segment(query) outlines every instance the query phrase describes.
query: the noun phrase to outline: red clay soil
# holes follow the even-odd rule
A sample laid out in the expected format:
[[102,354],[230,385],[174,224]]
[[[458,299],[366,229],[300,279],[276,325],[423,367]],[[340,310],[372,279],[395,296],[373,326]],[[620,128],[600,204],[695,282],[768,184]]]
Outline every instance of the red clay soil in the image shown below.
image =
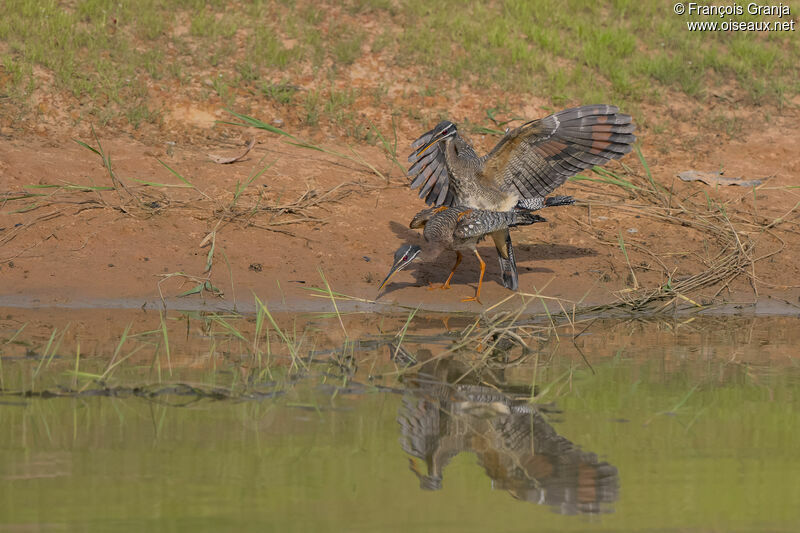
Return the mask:
[[[3,128],[0,145],[0,305],[133,307],[157,303],[161,293],[175,307],[253,307],[253,293],[273,307],[296,309],[328,309],[330,300],[315,299],[309,288],[325,288],[321,273],[334,291],[372,301],[391,264],[394,250],[404,242],[423,243],[420,234],[407,228],[409,220],[425,205],[407,186],[407,180],[378,147],[356,146],[356,151],[390,179],[386,181],[354,161],[291,145],[273,133],[214,124],[221,112],[184,112],[172,118],[180,133],[131,137],[100,138],[125,189],[99,192],[25,188],[34,185],[111,185],[111,180],[99,157],[72,141],[73,132],[47,132],[43,135]],[[797,307],[800,294],[798,212],[800,165],[797,109],[790,109],[766,122],[747,129],[734,139],[699,132],[687,124],[670,136],[638,131],[653,177],[679,198],[708,198],[725,205],[733,221],[751,219],[762,226],[740,224],[737,229],[756,243],[754,258],[780,250],[725,285],[717,284],[685,296],[699,303],[771,301]],[[718,249],[696,230],[610,207],[584,205],[549,209],[542,213],[549,221],[514,231],[521,291],[587,303],[611,303],[633,285],[656,287],[667,282],[664,265],[676,280],[703,270]],[[449,254],[424,253],[421,260],[396,276],[378,302],[445,310],[479,311],[511,294],[499,283],[499,269],[490,240],[478,246],[488,265],[480,303],[460,301],[474,293],[479,271],[476,259],[466,256],[449,291],[427,290],[427,286],[444,281],[454,258]],[[680,181],[674,176],[684,170],[715,171],[723,167],[728,177],[769,178],[761,188],[717,187]],[[588,202],[637,203],[617,187],[589,182],[570,182],[557,191]],[[207,154],[235,155],[253,136],[258,143],[243,161],[227,165],[212,163]],[[431,124],[401,125],[398,156],[403,163],[411,140]],[[146,187],[134,180],[183,185],[158,159],[188,179],[196,188]],[[207,278],[225,297],[204,293],[173,299]],[[231,209],[236,186],[269,164],[268,168],[247,187]],[[621,161],[643,176],[643,169],[633,153]],[[617,242],[623,235],[636,281]],[[322,141],[325,147],[350,154],[348,145]],[[22,200],[13,198],[23,191],[52,195]],[[485,150],[495,138],[474,136],[475,143]],[[214,248],[210,273],[204,273],[212,240]],[[622,165],[614,161],[609,168],[623,173]],[[781,219],[766,231],[763,224]]]

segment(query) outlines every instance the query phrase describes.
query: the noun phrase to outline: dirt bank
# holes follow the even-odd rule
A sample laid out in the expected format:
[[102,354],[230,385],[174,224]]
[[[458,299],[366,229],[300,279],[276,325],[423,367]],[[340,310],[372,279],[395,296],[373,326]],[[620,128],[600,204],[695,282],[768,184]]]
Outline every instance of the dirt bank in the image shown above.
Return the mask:
[[[5,136],[0,142],[2,221],[0,228],[0,305],[73,305],[124,302],[125,306],[176,296],[199,285],[220,290],[226,301],[253,302],[252,293],[271,303],[309,300],[312,288],[325,288],[322,276],[334,291],[372,301],[391,263],[393,251],[403,242],[421,243],[421,235],[407,228],[408,220],[424,205],[408,187],[397,166],[378,147],[355,147],[367,164],[292,145],[273,133],[207,123],[201,135],[150,136],[149,143],[127,137],[100,138],[119,182],[117,190],[90,190],[73,187],[113,185],[100,157],[72,141],[66,132],[42,138],[22,133]],[[788,111],[768,127],[749,130],[739,139],[710,138],[689,148],[677,142],[675,150],[658,149],[665,137],[640,131],[644,153],[654,178],[676,202],[667,208],[673,217],[680,202],[723,213],[739,239],[753,243],[746,256],[757,261],[681,298],[704,304],[714,301],[743,302],[772,298],[797,304],[800,293],[797,259],[800,248],[796,189],[800,160],[796,137],[797,111]],[[547,210],[548,222],[514,231],[521,291],[583,303],[610,303],[646,288],[657,288],[711,268],[722,250],[717,238],[676,218],[652,215],[640,196],[604,182],[570,182],[556,192],[574,195],[583,205]],[[429,254],[395,278],[379,301],[446,309],[481,310],[482,305],[459,301],[473,294],[478,275],[478,262],[468,257],[457,272],[450,291],[427,291],[428,284],[443,281],[454,259],[447,254]],[[721,168],[731,177],[768,178],[759,188],[717,187],[675,180],[676,173],[690,169],[714,171]],[[479,248],[488,265],[482,298],[485,305],[509,295],[499,282],[499,269],[489,242]],[[609,169],[634,181],[647,179],[643,166],[633,153]],[[236,154],[250,137],[258,143],[243,161],[225,166],[210,161],[208,154]],[[185,297],[188,306],[201,299],[212,305],[222,298],[207,291]],[[400,132],[398,159],[403,160],[414,131]],[[322,144],[327,148],[352,156],[348,145]],[[494,139],[475,135],[478,145],[490,145]],[[183,187],[147,186],[141,182],[175,185]],[[236,191],[262,170],[237,196]],[[187,123],[187,132],[201,127]]]

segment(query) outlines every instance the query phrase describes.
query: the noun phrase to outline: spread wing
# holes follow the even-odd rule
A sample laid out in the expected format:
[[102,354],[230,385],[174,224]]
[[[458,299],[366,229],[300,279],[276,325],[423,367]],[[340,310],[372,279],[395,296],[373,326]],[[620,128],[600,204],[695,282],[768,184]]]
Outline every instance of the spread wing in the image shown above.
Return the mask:
[[432,137],[434,129],[432,129],[421,136],[410,145],[414,150],[407,160],[411,163],[408,174],[413,180],[410,185],[411,189],[420,188],[419,197],[424,199],[428,205],[432,204],[438,206],[454,206],[454,196],[452,190],[449,186],[449,175],[445,161],[445,156],[442,143],[438,143],[426,150],[424,154],[419,154],[423,147],[427,145]]
[[487,156],[479,178],[486,185],[518,193],[521,200],[545,196],[561,185],[570,177],[581,171],[596,165],[603,165],[613,159],[617,159],[631,151],[636,138],[632,133],[636,129],[630,116],[618,113],[618,107],[606,105],[593,105],[568,109],[538,120],[531,121],[508,133]]

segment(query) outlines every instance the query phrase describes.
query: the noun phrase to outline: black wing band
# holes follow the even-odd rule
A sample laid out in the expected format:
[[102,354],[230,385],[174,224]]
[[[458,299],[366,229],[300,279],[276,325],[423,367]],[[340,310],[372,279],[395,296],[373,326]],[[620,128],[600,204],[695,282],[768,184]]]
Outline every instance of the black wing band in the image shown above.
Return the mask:
[[453,195],[449,185],[449,175],[445,161],[445,156],[441,142],[429,147],[424,153],[420,153],[430,140],[434,130],[430,130],[413,142],[411,146],[414,150],[408,158],[410,165],[408,175],[412,180],[410,184],[411,189],[420,188],[419,197],[424,199],[428,205],[441,206],[451,206],[453,202]]

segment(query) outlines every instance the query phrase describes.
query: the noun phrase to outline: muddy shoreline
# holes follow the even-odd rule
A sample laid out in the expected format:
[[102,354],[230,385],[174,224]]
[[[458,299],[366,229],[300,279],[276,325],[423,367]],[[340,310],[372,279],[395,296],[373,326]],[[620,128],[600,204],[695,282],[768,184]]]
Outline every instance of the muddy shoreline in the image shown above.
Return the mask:
[[[257,138],[256,146],[246,160],[229,166],[211,163],[208,153],[225,151],[223,145],[152,146],[125,137],[102,141],[116,175],[130,193],[111,190],[108,172],[99,156],[70,141],[11,140],[0,143],[4,221],[0,226],[0,302],[13,306],[154,306],[163,296],[173,308],[251,308],[254,295],[282,309],[321,309],[327,302],[312,303],[325,288],[361,300],[374,300],[396,249],[403,242],[424,244],[419,233],[408,229],[407,223],[424,204],[407,188],[407,180],[377,147],[358,148],[358,155],[385,174],[383,180],[366,166],[287,144],[272,134],[238,128],[226,134]],[[667,219],[627,192],[607,183],[580,181],[567,183],[555,192],[576,196],[579,205],[545,209],[548,222],[513,232],[522,292],[562,300],[565,307],[614,304],[634,292],[682,280],[710,267],[721,252],[715,236],[687,224],[695,219]],[[697,219],[714,215],[752,245],[744,256],[757,262],[732,269],[720,281],[679,297],[700,305],[758,302],[757,309],[776,309],[776,302],[786,301],[787,313],[800,301],[800,238],[797,207],[800,197],[792,187],[799,156],[789,154],[789,136],[775,137],[769,154],[747,145],[721,145],[718,153],[689,164],[678,155],[648,159],[653,178],[673,199],[695,203]],[[488,262],[481,304],[460,302],[473,294],[479,273],[477,261],[464,260],[448,292],[426,290],[446,278],[453,257],[431,253],[395,277],[380,296],[378,307],[343,304],[343,308],[384,309],[386,304],[474,314],[511,295],[499,282],[499,271],[492,247],[484,241],[478,249]],[[714,187],[673,178],[689,165],[703,168],[728,157],[728,166],[746,176],[774,175],[760,188]],[[644,181],[644,170],[632,154],[608,169]],[[175,298],[206,281],[225,295],[223,300],[208,292]],[[260,172],[257,178],[237,196],[236,189]],[[186,186],[169,169],[181,174],[192,186]]]

